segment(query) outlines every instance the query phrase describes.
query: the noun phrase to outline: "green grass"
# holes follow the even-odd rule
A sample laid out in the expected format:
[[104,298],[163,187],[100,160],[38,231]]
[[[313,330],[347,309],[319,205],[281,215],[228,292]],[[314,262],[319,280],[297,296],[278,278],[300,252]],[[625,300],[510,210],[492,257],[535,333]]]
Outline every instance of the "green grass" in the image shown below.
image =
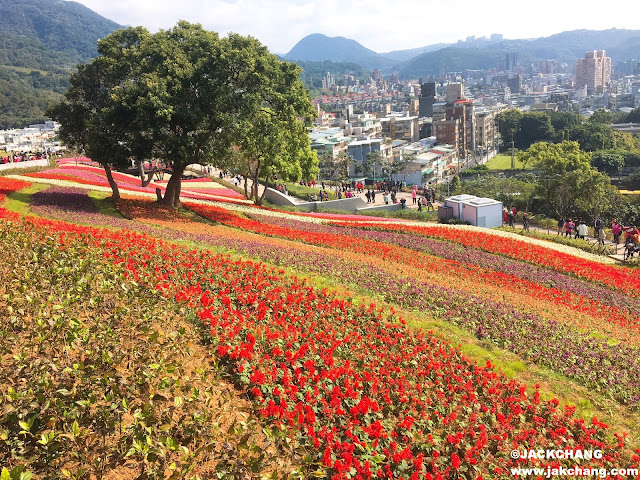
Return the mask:
[[[504,154],[498,154],[487,162],[486,165],[489,170],[511,170],[511,156]],[[525,169],[524,164],[515,156],[515,169]]]
[[49,188],[49,184],[37,183],[33,183],[32,185],[15,192],[10,193],[7,197],[5,205],[7,210],[15,212],[23,215],[27,215],[31,214],[30,208],[32,195]]
[[[320,189],[317,187],[308,187],[300,185],[296,183],[286,183],[288,190],[289,194],[302,200],[308,200],[308,196],[309,194],[313,195],[314,194],[318,195],[318,201],[319,199],[319,193]],[[338,199],[336,194],[328,188],[324,190],[327,192],[329,200],[334,200]]]
[[118,218],[124,218],[121,214],[115,207],[112,199],[109,193],[105,192],[95,191],[89,191],[88,195],[95,205],[99,212],[104,215],[113,217]]

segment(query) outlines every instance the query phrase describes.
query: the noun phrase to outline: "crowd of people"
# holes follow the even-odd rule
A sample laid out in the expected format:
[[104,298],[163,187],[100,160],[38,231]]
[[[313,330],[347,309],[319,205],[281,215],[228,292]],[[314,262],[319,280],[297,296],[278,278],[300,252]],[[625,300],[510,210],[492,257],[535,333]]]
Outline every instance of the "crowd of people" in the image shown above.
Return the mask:
[[[588,229],[586,224],[583,220],[579,219],[575,221],[570,218],[559,218],[557,225],[557,235],[562,235],[569,237],[585,239],[588,235]],[[625,226],[616,219],[613,219],[611,227],[611,231],[613,238],[613,243],[617,245],[620,243],[620,238],[623,232],[625,233],[625,246],[630,243],[640,244],[638,237],[638,229],[632,225]],[[594,238],[598,240],[600,244],[604,245],[606,234],[604,224],[600,218],[596,217],[593,227],[594,233]]]
[[22,162],[32,160],[38,160],[48,158],[46,153],[39,152],[35,153],[30,153],[22,152],[18,153],[12,152],[5,156],[0,157],[1,162],[2,164]]

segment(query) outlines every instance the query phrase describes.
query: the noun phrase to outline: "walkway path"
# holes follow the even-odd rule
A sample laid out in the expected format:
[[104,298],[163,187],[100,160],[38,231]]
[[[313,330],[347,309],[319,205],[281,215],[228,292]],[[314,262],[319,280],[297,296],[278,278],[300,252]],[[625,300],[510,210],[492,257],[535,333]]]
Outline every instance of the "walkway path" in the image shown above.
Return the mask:
[[[624,262],[624,244],[621,243],[617,245],[609,240],[605,240],[605,246],[614,251],[609,257],[620,262]],[[377,206],[384,205],[384,197],[382,192],[376,191],[375,202],[367,202],[365,193],[358,194],[368,206]],[[417,204],[413,205],[412,193],[402,192],[397,192],[397,200],[405,199],[407,208],[417,210]],[[541,233],[553,234],[557,233],[555,229],[547,229],[532,225],[529,230],[537,231]],[[220,178],[220,170],[211,167],[211,177]],[[597,245],[597,239],[590,237],[586,237],[584,241],[592,245]],[[235,179],[232,175],[223,176],[223,180],[233,184]],[[434,204],[434,210],[443,204],[437,200]],[[204,167],[197,165],[192,165],[195,170],[199,169],[202,171]],[[262,194],[264,187],[261,183],[259,186],[259,193]],[[520,229],[524,228],[522,224],[516,224],[516,228]],[[249,178],[248,184],[248,188],[251,188],[252,182]],[[243,189],[243,183],[238,186]],[[418,194],[418,202],[421,197]],[[304,202],[303,198],[298,200]]]
[[[610,249],[616,252],[607,256],[618,261],[623,262],[624,260],[624,241],[622,240],[620,244],[616,245],[614,242],[607,239],[604,246]],[[530,225],[529,230],[552,235],[557,235],[557,229],[544,228],[536,226]],[[598,240],[590,236],[586,236],[584,241],[594,246],[598,244]],[[516,229],[524,229],[523,225],[516,223]]]

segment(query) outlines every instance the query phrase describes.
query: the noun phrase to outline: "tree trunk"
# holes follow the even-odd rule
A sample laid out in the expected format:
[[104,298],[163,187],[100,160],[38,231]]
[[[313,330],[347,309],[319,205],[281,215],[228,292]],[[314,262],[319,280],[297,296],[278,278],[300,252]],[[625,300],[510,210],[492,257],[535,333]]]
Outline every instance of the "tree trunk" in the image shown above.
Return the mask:
[[248,200],[250,198],[248,192],[248,175],[245,175],[244,178],[244,188],[245,196]]
[[108,165],[104,165],[105,172],[108,180],[108,182],[112,190],[112,199],[115,201],[120,200],[119,188],[112,175],[111,169]]
[[257,173],[256,172],[253,176],[252,181],[252,200],[253,198],[255,204],[259,205],[259,201],[260,201],[258,194],[259,190],[258,185],[259,187],[259,178]]
[[172,174],[167,184],[164,197],[161,203],[164,205],[172,207],[176,207],[180,205],[179,198],[180,193],[181,189],[181,177],[185,169],[184,165],[178,167],[174,166]]
[[141,181],[141,185],[142,187],[146,187],[151,181],[155,172],[155,168],[152,168],[147,178],[145,180],[144,173],[143,162],[139,161],[137,163],[138,167],[138,170]]
[[[259,202],[256,203],[259,205],[261,205],[264,198],[266,194],[266,192],[268,188],[268,176],[265,180],[265,187],[262,194],[259,198]],[[256,190],[256,197],[258,197],[258,190]]]

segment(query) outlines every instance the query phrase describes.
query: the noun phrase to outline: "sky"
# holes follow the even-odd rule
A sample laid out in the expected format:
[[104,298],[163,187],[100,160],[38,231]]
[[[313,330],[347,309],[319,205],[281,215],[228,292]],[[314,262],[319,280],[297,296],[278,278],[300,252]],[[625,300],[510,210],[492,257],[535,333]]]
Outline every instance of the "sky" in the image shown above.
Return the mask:
[[378,52],[415,48],[442,42],[451,43],[473,35],[477,37],[500,33],[509,39],[542,37],[568,30],[581,29],[601,30],[612,28],[640,29],[637,14],[640,10],[636,0],[618,0],[611,9],[600,6],[601,12],[589,7],[590,3],[576,0],[541,0],[523,3],[512,0],[248,0],[76,0],[105,17],[123,25],[141,25],[152,31],[173,26],[180,19],[202,24],[206,29],[224,34],[232,32],[256,37],[274,53],[286,54],[301,38],[313,33],[322,33],[328,36],[341,36],[356,40],[366,47]]

